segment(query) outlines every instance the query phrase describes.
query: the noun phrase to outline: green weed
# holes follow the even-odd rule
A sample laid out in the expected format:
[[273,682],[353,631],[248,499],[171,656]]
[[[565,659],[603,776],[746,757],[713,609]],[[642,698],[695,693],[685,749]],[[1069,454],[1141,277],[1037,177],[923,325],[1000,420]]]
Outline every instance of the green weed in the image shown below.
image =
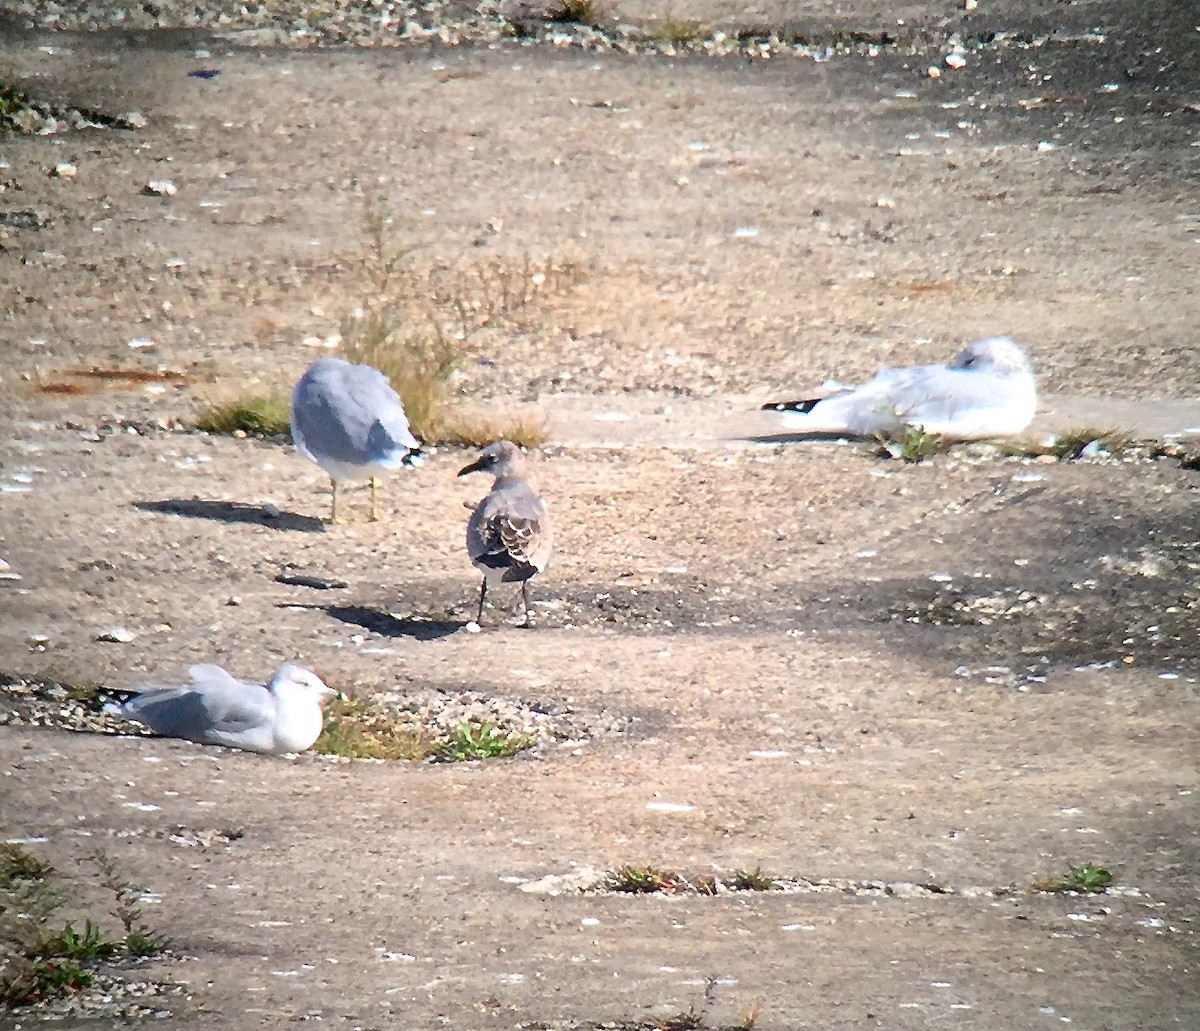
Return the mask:
[[756,866],[753,870],[743,868],[736,870],[728,883],[730,888],[741,891],[768,891],[774,888],[776,879],[763,872],[761,868]]
[[1072,891],[1086,893],[1103,893],[1112,881],[1112,875],[1107,869],[1090,863],[1079,866],[1070,866],[1068,874],[1058,877],[1040,879],[1032,883],[1033,890],[1048,893]]
[[909,463],[918,463],[949,450],[950,444],[939,434],[925,432],[920,426],[905,426],[893,435],[877,437],[876,453],[881,457],[897,458]]
[[534,742],[530,737],[516,733],[504,733],[492,724],[484,722],[476,726],[466,723],[459,725],[448,740],[439,750],[438,754],[444,761],[467,761],[483,759],[509,757],[531,746]]
[[95,982],[91,967],[97,962],[127,956],[148,956],[164,950],[166,941],[145,928],[137,902],[138,892],[118,875],[113,863],[102,852],[92,859],[100,872],[102,885],[113,893],[116,903],[113,913],[121,922],[125,935],[120,939],[109,938],[100,924],[86,917],[82,929],[68,921],[53,933],[49,929],[64,901],[61,891],[52,883],[58,877],[51,865],[17,844],[0,845],[0,1006],[15,1007],[53,999],[90,987]]
[[67,959],[10,962],[9,970],[0,977],[0,1006],[14,1008],[64,996],[91,987],[94,982],[93,974],[76,961]]
[[688,879],[676,873],[651,866],[639,866],[626,864],[616,868],[608,873],[600,885],[603,890],[632,894],[644,894],[661,893],[672,894],[689,891],[692,887]]
[[83,930],[77,930],[72,923],[68,923],[57,933],[43,940],[33,951],[29,958],[53,959],[60,958],[82,962],[99,958],[108,958],[120,952],[121,945],[106,939],[100,927],[87,918]]

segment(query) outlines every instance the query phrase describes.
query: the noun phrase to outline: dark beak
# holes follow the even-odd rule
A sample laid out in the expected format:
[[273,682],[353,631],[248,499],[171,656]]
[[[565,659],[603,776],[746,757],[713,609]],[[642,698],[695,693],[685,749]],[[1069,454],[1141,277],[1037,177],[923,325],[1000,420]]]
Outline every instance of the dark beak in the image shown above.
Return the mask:
[[460,477],[475,472],[482,471],[486,468],[486,464],[485,460],[481,458],[461,469],[456,476]]

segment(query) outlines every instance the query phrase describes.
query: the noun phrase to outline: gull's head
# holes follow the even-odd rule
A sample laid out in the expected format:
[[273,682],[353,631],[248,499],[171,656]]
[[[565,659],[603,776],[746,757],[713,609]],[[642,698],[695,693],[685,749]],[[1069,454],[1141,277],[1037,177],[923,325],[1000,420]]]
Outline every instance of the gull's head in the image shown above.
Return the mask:
[[487,472],[498,478],[517,476],[523,474],[524,464],[522,452],[515,444],[505,439],[485,446],[480,452],[476,460],[459,471],[459,477],[475,472]]
[[974,340],[965,346],[950,364],[950,368],[958,369],[985,370],[1003,373],[1031,373],[1031,367],[1025,353],[1018,344],[1008,337],[985,337]]
[[285,695],[290,698],[310,700],[321,706],[339,693],[326,685],[316,674],[305,668],[292,663],[287,663],[277,668],[266,688],[274,695]]

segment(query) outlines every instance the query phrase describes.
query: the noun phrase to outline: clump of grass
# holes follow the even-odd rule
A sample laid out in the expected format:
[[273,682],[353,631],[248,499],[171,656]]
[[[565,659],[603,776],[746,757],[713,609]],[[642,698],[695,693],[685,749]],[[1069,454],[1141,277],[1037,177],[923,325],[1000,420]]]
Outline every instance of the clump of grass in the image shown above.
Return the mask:
[[442,443],[472,447],[481,447],[498,440],[506,439],[524,448],[531,449],[539,447],[546,441],[547,427],[544,420],[532,417],[517,416],[508,421],[485,419],[474,419],[456,414],[449,418],[443,426],[441,437]]
[[121,944],[106,939],[102,930],[98,925],[87,919],[82,930],[77,929],[72,923],[66,923],[59,932],[42,940],[30,953],[30,958],[51,959],[59,958],[81,962],[102,958],[110,958],[121,950]]
[[696,21],[677,19],[668,14],[666,17],[643,26],[642,33],[646,40],[676,45],[683,45],[701,40],[709,34],[709,28]]
[[642,894],[663,893],[672,894],[690,890],[692,886],[688,879],[677,873],[650,866],[639,866],[626,864],[616,868],[608,873],[600,885],[603,890],[632,894]]
[[438,751],[439,743],[432,735],[402,724],[377,708],[357,699],[338,699],[326,707],[326,721],[321,735],[313,747],[316,752],[350,758],[363,758],[393,760],[423,760]]
[[909,463],[919,463],[928,458],[947,452],[951,444],[938,434],[925,432],[920,426],[906,426],[892,435],[877,437],[876,454],[880,457],[897,458]]
[[343,318],[341,329],[344,342],[343,353],[349,361],[373,366],[385,374],[401,399],[410,428],[419,439],[429,444],[443,443],[448,397],[447,382],[460,361],[460,347],[439,331],[404,331],[403,327],[392,323],[385,312],[361,310]]
[[22,129],[21,121],[19,115],[30,108],[31,104],[30,98],[22,92],[7,83],[0,82],[0,132],[5,131]]
[[137,900],[140,893],[120,877],[112,861],[101,853],[92,858],[100,872],[102,885],[113,892],[116,904],[112,914],[120,920],[125,936],[111,939],[100,924],[86,917],[82,929],[69,921],[53,932],[50,924],[65,901],[53,881],[57,875],[52,866],[17,844],[0,845],[0,1006],[17,1007],[58,998],[94,985],[93,964],[124,956],[141,957],[163,951],[167,942],[144,926]]
[[605,5],[599,0],[552,0],[545,7],[542,17],[551,22],[579,24],[595,28],[602,24],[605,13]]
[[763,1007],[763,1001],[760,999],[740,1007],[738,1011],[739,1023],[738,1027],[743,1031],[752,1031],[761,1015]]
[[1065,431],[1057,435],[1050,451],[1062,460],[1076,460],[1084,456],[1087,451],[1099,451],[1115,457],[1119,457],[1133,447],[1135,442],[1131,435],[1120,430],[1085,427]]
[[0,890],[8,890],[17,886],[22,882],[44,882],[55,872],[53,866],[48,862],[39,858],[18,843],[0,843]]
[[776,879],[762,871],[761,867],[757,866],[753,869],[737,869],[728,883],[730,888],[741,891],[768,891],[774,888]]
[[478,725],[466,723],[459,725],[448,740],[438,751],[439,757],[446,761],[466,761],[482,759],[509,757],[529,747],[534,743],[532,738],[518,733],[506,733],[492,724],[485,722]]
[[1103,893],[1112,881],[1112,873],[1103,867],[1088,863],[1080,866],[1070,866],[1067,875],[1040,879],[1033,882],[1032,890],[1049,893],[1062,892]]
[[14,1008],[65,996],[91,987],[95,981],[92,973],[75,960],[54,959],[29,961],[24,964],[13,963],[12,968],[0,978],[0,1006]]
[[1052,456],[1063,461],[1074,461],[1093,453],[1099,452],[1115,457],[1120,457],[1136,447],[1138,442],[1130,433],[1112,428],[1079,427],[1067,429],[1044,441],[1002,441],[997,443],[1003,454],[1018,457],[1031,457]]
[[777,880],[757,867],[752,870],[743,868],[735,871],[732,875],[716,874],[698,874],[692,876],[648,865],[642,866],[626,864],[609,871],[597,886],[600,890],[633,894],[647,894],[654,893],[673,894],[690,893],[713,896],[723,891],[769,891],[775,888]]
[[236,434],[271,436],[290,436],[289,406],[287,400],[276,396],[255,396],[222,403],[211,403],[199,417],[196,424],[201,431],[216,434]]

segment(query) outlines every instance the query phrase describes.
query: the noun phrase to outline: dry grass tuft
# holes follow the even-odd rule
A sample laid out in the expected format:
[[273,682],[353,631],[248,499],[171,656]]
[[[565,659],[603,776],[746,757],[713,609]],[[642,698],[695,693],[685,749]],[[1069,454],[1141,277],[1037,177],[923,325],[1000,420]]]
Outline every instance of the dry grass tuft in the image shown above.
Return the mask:
[[468,343],[479,331],[520,324],[541,300],[572,287],[583,276],[577,265],[525,259],[517,264],[494,259],[457,264],[438,263],[419,269],[412,259],[419,248],[399,237],[394,218],[377,199],[368,198],[363,211],[360,250],[350,263],[361,279],[364,295],[360,305],[342,321],[343,352],[348,359],[376,367],[386,374],[400,397],[414,434],[427,444],[478,444],[505,438],[533,447],[545,440],[545,427],[525,417],[473,420],[456,411],[450,397],[450,379],[466,358]]
[[649,23],[642,27],[643,37],[649,41],[677,45],[683,45],[699,41],[708,37],[711,31],[708,27],[697,21],[675,18],[669,15],[661,19]]
[[197,430],[216,434],[229,434],[242,433],[248,435],[275,436],[290,436],[289,404],[286,399],[275,396],[255,396],[247,399],[238,399],[223,403],[210,403],[197,420]]
[[481,447],[498,440],[506,439],[524,448],[533,449],[541,446],[547,438],[547,425],[543,419],[535,417],[515,416],[506,421],[483,418],[477,419],[453,413],[443,425],[441,441],[447,444],[475,447]]

